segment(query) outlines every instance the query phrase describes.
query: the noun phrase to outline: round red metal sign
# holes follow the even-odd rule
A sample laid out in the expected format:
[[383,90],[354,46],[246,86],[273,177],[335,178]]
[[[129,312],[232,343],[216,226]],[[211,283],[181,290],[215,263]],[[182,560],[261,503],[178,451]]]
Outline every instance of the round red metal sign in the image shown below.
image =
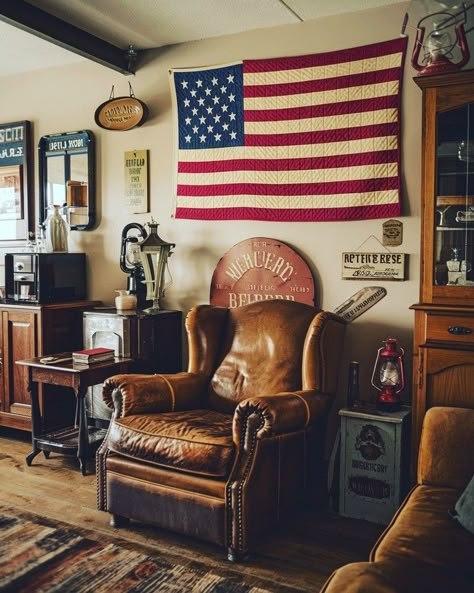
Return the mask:
[[314,306],[315,294],[313,277],[310,269],[301,256],[283,242],[269,238],[256,237],[245,240],[235,245],[221,258],[216,267],[211,281],[210,298],[210,303],[217,306],[222,306],[233,308],[259,301],[275,299],[283,299],[301,302]]

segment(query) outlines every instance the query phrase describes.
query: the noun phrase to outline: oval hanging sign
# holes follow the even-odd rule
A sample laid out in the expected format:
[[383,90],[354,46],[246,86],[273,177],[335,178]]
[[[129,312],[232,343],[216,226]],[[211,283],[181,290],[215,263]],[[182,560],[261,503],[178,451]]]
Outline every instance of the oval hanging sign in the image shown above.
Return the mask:
[[110,99],[101,104],[96,110],[95,115],[95,121],[97,125],[105,129],[120,131],[126,131],[142,125],[145,122],[148,115],[148,109],[145,103],[134,97],[119,97]]

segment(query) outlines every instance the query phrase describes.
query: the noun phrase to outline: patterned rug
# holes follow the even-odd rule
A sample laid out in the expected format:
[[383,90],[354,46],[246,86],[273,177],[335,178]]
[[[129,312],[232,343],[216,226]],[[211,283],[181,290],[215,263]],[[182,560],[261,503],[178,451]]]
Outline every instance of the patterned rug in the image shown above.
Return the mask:
[[[219,572],[215,569],[209,570],[202,564],[194,561],[180,564],[157,555],[150,555],[143,551],[135,549],[125,541],[105,541],[84,530],[35,515],[11,509],[0,509],[0,591],[4,593],[126,593],[271,593],[267,583],[263,583],[263,587],[246,583],[244,578]],[[279,593],[296,591],[278,587]]]

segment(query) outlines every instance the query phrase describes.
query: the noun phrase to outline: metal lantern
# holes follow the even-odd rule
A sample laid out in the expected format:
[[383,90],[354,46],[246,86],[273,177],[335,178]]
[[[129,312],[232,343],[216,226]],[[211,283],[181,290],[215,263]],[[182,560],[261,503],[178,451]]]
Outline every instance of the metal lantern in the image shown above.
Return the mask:
[[[451,72],[461,69],[469,60],[470,55],[464,28],[467,19],[466,14],[466,8],[463,2],[462,10],[454,14],[446,10],[432,13],[424,17],[418,22],[416,38],[414,45],[412,57],[412,66],[422,75],[427,75]],[[462,57],[455,63],[453,54],[455,50],[460,51]],[[419,63],[420,53],[423,48],[422,64]]]
[[149,234],[140,245],[140,256],[143,267],[147,289],[146,300],[152,300],[152,306],[142,311],[146,314],[156,314],[161,310],[160,305],[160,300],[164,295],[165,290],[171,283],[165,284],[165,274],[168,269],[168,259],[172,253],[175,244],[167,242],[160,238],[157,232],[158,224],[152,219],[147,225],[149,228]]
[[380,392],[375,405],[381,410],[389,412],[393,411],[397,411],[401,409],[401,402],[398,394],[404,389],[405,385],[403,358],[404,352],[403,348],[397,349],[397,340],[393,338],[387,338],[384,342],[384,346],[378,349],[377,356],[373,371],[371,382],[374,387]]

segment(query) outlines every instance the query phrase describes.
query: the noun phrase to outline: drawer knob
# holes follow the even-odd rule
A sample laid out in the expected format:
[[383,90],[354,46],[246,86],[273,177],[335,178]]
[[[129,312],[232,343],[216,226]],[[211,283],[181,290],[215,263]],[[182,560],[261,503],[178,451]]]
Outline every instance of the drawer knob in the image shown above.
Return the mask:
[[457,326],[451,326],[447,329],[449,333],[455,335],[468,335],[472,333],[472,329],[468,328],[469,327]]

